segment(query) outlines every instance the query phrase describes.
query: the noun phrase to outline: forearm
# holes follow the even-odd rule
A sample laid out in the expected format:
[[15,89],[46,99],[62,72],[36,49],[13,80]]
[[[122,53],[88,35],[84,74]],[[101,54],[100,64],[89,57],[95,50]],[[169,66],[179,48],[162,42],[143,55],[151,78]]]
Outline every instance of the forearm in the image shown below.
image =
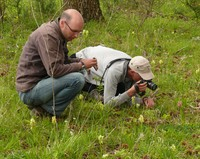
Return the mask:
[[131,87],[131,88],[127,90],[127,93],[129,97],[131,97],[137,94],[136,93],[135,87]]
[[109,97],[105,98],[104,96],[104,104],[112,106],[118,106],[122,104],[123,104],[131,99],[131,97],[127,94],[129,93],[125,92],[124,93],[117,95],[119,96]]

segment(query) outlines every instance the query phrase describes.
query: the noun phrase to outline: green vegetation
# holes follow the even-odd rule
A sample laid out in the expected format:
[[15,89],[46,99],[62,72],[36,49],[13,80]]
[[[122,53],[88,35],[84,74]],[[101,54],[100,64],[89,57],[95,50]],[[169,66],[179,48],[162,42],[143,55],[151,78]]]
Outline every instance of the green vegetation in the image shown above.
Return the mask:
[[[101,1],[101,7],[106,20],[101,22],[91,21],[86,24],[83,36],[68,44],[70,54],[74,53],[87,46],[92,46],[100,44],[124,51],[132,56],[139,55],[145,55],[151,62],[153,71],[156,77],[154,81],[159,87],[156,97],[156,106],[152,109],[147,109],[141,106],[135,105],[131,107],[111,108],[105,107],[99,102],[92,100],[86,100],[86,94],[79,95],[71,104],[65,112],[65,118],[55,123],[48,118],[38,119],[33,119],[25,105],[21,102],[15,89],[15,75],[19,57],[29,34],[40,24],[56,17],[60,12],[60,1],[55,1],[55,5],[49,6],[51,1],[41,1],[40,8],[38,0],[33,4],[24,0],[19,3],[18,9],[15,3],[16,1],[10,1],[10,5],[7,6],[3,22],[1,23],[0,44],[0,149],[0,159],[19,159],[24,158],[39,159],[61,159],[66,158],[73,159],[86,158],[91,159],[96,158],[123,159],[200,159],[200,48],[199,0],[189,0],[185,1],[171,0],[165,1],[155,0],[150,3],[146,3],[149,1],[130,0],[120,1],[122,0]],[[148,90],[147,94],[153,93]]]

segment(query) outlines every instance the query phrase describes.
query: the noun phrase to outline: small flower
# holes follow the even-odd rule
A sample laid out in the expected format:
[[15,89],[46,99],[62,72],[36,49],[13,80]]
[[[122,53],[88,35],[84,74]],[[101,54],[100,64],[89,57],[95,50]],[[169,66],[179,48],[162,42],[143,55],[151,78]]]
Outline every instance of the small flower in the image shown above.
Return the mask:
[[89,32],[88,30],[83,30],[82,35],[86,37],[88,36]]
[[83,100],[83,95],[81,93],[78,97],[79,100]]
[[178,107],[182,107],[182,101],[178,101],[177,105]]
[[107,158],[109,155],[110,154],[103,154],[102,158]]
[[136,108],[139,108],[141,105],[138,103],[136,103]]
[[200,71],[199,67],[196,71],[196,73],[197,75]]
[[134,33],[136,32],[132,31],[132,35],[136,34]]
[[74,131],[72,129],[70,132],[71,137],[72,136],[74,136]]
[[33,129],[33,127],[34,127],[36,123],[34,118],[31,118],[30,121],[30,128]]
[[104,144],[103,143],[104,136],[100,135],[99,134],[98,139],[100,144]]
[[159,60],[159,64],[163,64],[163,61],[161,60]]
[[142,123],[144,122],[144,118],[143,115],[140,115],[138,119],[139,122]]
[[56,124],[57,120],[56,121],[56,116],[52,116],[52,123],[55,124]]
[[176,147],[173,143],[170,147],[171,150],[174,151],[176,150]]
[[155,64],[155,60],[153,60],[152,59],[151,64]]
[[159,143],[163,143],[164,142],[162,138],[160,137],[158,137],[158,141]]
[[144,137],[144,133],[140,133],[139,135],[139,139],[145,138]]
[[127,152],[123,149],[119,150],[115,150],[114,153],[114,154],[122,156],[127,155]]
[[[192,40],[196,41],[200,40],[200,36],[196,36],[198,37],[192,37]],[[200,5],[200,4],[199,3],[199,5]]]
[[68,124],[68,120],[66,120],[63,122]]

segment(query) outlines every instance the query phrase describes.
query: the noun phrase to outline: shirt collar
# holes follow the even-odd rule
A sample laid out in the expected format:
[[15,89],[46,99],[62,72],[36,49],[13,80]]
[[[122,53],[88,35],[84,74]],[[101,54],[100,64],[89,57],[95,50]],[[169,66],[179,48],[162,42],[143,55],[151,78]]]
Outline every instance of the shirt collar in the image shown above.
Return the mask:
[[56,18],[53,22],[56,22],[54,23],[58,26],[56,26],[56,30],[61,38],[62,38],[63,41],[67,41],[66,40],[62,33],[59,25],[60,17]]
[[123,67],[123,72],[124,72],[123,76],[123,80],[124,82],[128,82],[131,81],[130,78],[129,79],[127,75],[128,71],[128,67],[129,61],[127,60],[125,60]]

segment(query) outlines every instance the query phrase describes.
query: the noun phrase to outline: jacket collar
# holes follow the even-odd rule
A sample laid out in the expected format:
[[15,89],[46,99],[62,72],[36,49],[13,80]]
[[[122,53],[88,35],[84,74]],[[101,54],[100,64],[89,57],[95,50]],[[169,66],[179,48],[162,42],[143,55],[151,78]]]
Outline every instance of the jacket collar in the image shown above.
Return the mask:
[[59,35],[60,38],[61,36],[62,41],[65,42],[66,42],[66,40],[62,33],[59,25],[60,17],[57,18],[53,21],[51,22],[55,24],[55,27],[56,31]]

